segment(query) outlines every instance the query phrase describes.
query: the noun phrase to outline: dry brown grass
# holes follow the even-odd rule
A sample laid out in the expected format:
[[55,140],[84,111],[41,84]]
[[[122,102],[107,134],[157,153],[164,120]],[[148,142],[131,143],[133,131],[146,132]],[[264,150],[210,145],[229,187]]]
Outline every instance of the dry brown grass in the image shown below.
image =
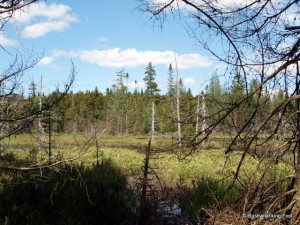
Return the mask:
[[248,216],[247,215],[243,216],[243,214],[231,208],[226,208],[221,210],[215,209],[209,209],[203,210],[206,212],[207,216],[205,220],[199,221],[200,223],[198,224],[213,225],[265,225],[283,225],[290,224],[288,220],[283,218],[274,219],[266,218],[260,219],[262,218],[258,218],[250,219],[252,218],[247,218]]

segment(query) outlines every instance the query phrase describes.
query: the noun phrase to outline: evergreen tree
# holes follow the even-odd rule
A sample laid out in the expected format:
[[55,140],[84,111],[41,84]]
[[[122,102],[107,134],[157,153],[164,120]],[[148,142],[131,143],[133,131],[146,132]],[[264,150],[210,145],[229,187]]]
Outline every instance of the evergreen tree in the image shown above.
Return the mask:
[[115,117],[116,117],[114,121],[116,121],[115,128],[117,128],[112,130],[116,130],[118,134],[123,132],[123,128],[124,126],[126,130],[126,115],[125,117],[127,110],[127,97],[126,99],[127,91],[127,87],[124,83],[124,79],[126,78],[127,74],[127,72],[126,74],[123,68],[121,70],[116,73],[117,77],[116,82],[116,84],[113,84],[113,96],[111,104],[112,108],[112,112]]
[[[223,113],[217,113],[224,108],[224,93],[222,89],[221,83],[217,74],[215,72],[211,77],[208,85],[206,88],[206,95],[205,100],[206,98],[207,113],[209,116],[208,124],[213,124],[216,120],[217,122],[222,115],[223,117]],[[217,128],[223,129],[221,130],[224,131],[225,127],[223,123]]]
[[[240,73],[236,73],[232,81],[232,85],[228,97],[229,97],[228,102],[231,104],[235,104],[241,99],[245,97],[245,83]],[[248,109],[246,102],[238,106],[233,112],[231,116],[232,124],[231,126],[233,127],[234,131],[239,132],[240,128],[241,130],[242,128],[245,123],[247,119],[247,107]]]
[[29,99],[34,99],[36,97],[37,89],[37,85],[33,80],[29,85],[29,89],[28,87],[29,93]]
[[209,84],[207,88],[207,93],[211,99],[215,99],[216,100],[220,99],[220,97],[222,94],[222,87],[219,79],[217,74],[215,73],[214,73],[211,78]]
[[158,108],[162,117],[162,121],[164,121],[162,128],[161,126],[162,131],[167,132],[175,132],[175,125],[174,123],[176,115],[176,85],[174,79],[174,71],[171,63],[168,68],[168,86],[167,93],[165,97],[163,95],[162,98],[163,104],[159,105],[162,106]]
[[108,88],[106,88],[105,96],[106,94],[106,96],[110,96],[112,93],[112,89]]
[[170,64],[168,70],[168,89],[167,94],[172,97],[174,97],[175,93],[174,75],[174,70],[173,72],[172,64]]
[[152,99],[156,93],[157,94],[160,90],[158,87],[157,83],[155,82],[155,78],[156,74],[155,67],[151,64],[153,63],[149,62],[147,67],[146,68],[145,72],[146,76],[144,78],[145,83],[146,81],[146,85],[147,87],[145,93],[149,95]]
[[245,91],[245,83],[240,73],[236,73],[233,79],[231,89],[231,98],[234,102],[243,97],[244,97]]
[[183,80],[180,78],[179,79],[178,85],[179,91],[180,96],[182,92],[183,93],[187,91],[186,90],[184,86]]
[[[144,80],[146,83],[146,93],[151,99],[151,138],[154,138],[155,126],[155,97],[158,93],[161,90],[157,88],[159,87],[155,81],[155,78],[156,72],[154,67],[150,61],[145,71],[146,77],[145,75]],[[147,122],[146,124],[148,124]]]

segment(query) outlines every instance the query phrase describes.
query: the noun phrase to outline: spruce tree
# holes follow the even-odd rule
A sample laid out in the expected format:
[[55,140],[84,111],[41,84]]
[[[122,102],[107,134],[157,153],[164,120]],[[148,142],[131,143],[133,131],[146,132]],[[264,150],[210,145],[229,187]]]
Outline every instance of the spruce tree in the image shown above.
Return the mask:
[[146,83],[146,89],[145,93],[150,97],[152,105],[151,108],[151,136],[152,140],[154,138],[155,126],[155,97],[157,93],[161,90],[157,88],[159,87],[155,81],[155,78],[156,72],[154,67],[150,61],[145,71],[146,77],[145,75],[144,80]]
[[170,97],[174,97],[175,93],[174,75],[174,71],[172,67],[172,64],[170,64],[168,70],[168,89],[167,93]]
[[155,78],[156,74],[155,67],[151,64],[153,63],[149,62],[147,67],[146,68],[145,73],[146,75],[143,80],[146,82],[146,89],[145,93],[149,95],[152,99],[156,93],[157,94],[160,90],[158,87],[157,83],[155,82]]

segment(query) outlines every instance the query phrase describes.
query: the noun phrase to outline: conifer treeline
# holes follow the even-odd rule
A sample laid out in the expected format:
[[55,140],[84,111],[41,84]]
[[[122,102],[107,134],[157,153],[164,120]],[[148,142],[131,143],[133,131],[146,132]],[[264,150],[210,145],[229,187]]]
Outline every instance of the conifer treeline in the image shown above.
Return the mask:
[[[149,134],[151,127],[151,103],[154,98],[156,107],[155,111],[155,134],[161,134],[176,135],[177,130],[176,126],[177,122],[176,111],[176,90],[177,86],[174,76],[172,65],[169,66],[168,77],[168,88],[167,93],[161,94],[155,81],[155,68],[150,62],[145,71],[145,77],[146,89],[143,90],[136,87],[133,92],[128,90],[128,80],[130,75],[123,69],[116,73],[116,83],[111,88],[107,88],[105,93],[101,93],[97,88],[91,91],[73,93],[73,92],[68,93],[58,105],[51,110],[53,130],[57,132],[92,134],[97,129],[106,128],[108,133],[115,135],[121,134],[140,135]],[[237,100],[246,96],[247,92],[245,86],[245,81],[237,73],[233,78],[230,84],[226,86],[221,84],[217,74],[213,74],[207,87],[204,92],[199,93],[202,97],[198,99],[198,95],[193,95],[190,89],[186,89],[179,78],[178,86],[180,93],[180,114],[182,131],[182,135],[186,137],[195,135],[196,129],[196,125],[201,128],[204,117],[208,127],[216,121],[226,112],[225,108],[231,104],[235,104]],[[215,132],[232,133],[245,123],[255,108],[258,103],[254,101],[255,97],[252,97],[218,126]],[[264,109],[257,113],[263,115],[280,103],[283,97],[281,90],[271,97],[267,90],[261,94],[260,103],[265,105]],[[197,109],[203,105],[202,100],[205,104],[207,109],[206,115],[202,115]],[[254,79],[250,83],[249,91],[253,90],[258,86],[258,81]],[[39,100],[35,100],[41,97],[34,93],[29,96],[35,103]],[[30,90],[33,90],[34,84],[31,84]],[[59,93],[54,92],[47,97]],[[196,124],[197,118],[200,122]]]

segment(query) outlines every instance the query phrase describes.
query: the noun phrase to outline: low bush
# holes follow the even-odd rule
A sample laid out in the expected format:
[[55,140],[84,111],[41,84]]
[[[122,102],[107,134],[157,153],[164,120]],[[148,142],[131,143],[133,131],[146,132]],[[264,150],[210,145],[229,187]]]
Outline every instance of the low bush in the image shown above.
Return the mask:
[[204,209],[221,208],[230,204],[240,198],[243,194],[236,187],[228,191],[227,190],[230,184],[230,181],[223,180],[221,181],[216,181],[215,179],[209,178],[202,178],[201,180],[193,182],[192,187],[187,187],[185,186],[180,188],[180,204],[184,212],[191,217],[196,220],[205,217]]
[[59,169],[59,172],[51,170],[45,171],[38,176],[27,175],[16,175],[6,184],[2,183],[0,191],[0,224],[21,225],[34,225],[53,224],[58,225],[62,224],[66,225],[97,224],[120,224],[126,221],[132,220],[133,212],[133,208],[131,198],[132,194],[126,187],[126,180],[117,169],[112,167],[109,161],[105,161],[99,168],[86,168],[82,166],[66,165]]

